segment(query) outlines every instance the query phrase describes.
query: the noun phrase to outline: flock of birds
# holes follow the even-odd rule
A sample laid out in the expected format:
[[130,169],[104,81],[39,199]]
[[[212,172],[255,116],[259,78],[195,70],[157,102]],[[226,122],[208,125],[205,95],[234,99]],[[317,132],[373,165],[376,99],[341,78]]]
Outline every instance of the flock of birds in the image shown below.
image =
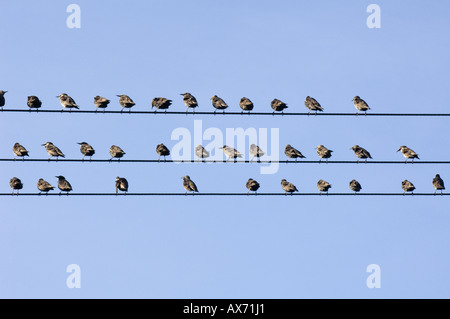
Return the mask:
[[[155,113],[158,109],[167,111],[172,103],[172,100],[162,97],[156,97],[151,101],[152,109],[155,108]],[[62,111],[66,109],[79,109],[79,107],[73,98],[65,93],[61,93],[58,97],[63,108]],[[324,110],[318,101],[312,97],[307,96],[304,102],[309,114],[312,112],[323,112]],[[190,93],[182,93],[184,103],[187,108],[186,113],[192,108],[194,114],[198,105],[197,99]],[[211,99],[215,114],[219,110],[225,112],[229,105],[221,98],[214,94]],[[119,98],[119,103],[122,107],[121,113],[124,109],[128,109],[130,113],[132,108],[136,103],[127,95],[117,95]],[[357,116],[361,110],[365,114],[370,108],[366,102],[357,95],[352,100],[357,111],[356,114]],[[102,108],[104,112],[111,101],[104,97],[98,96],[94,96],[94,104],[97,110]],[[278,99],[273,99],[270,105],[274,113],[277,112],[283,112],[288,106],[286,103]],[[248,97],[244,97],[240,99],[239,105],[243,112],[246,111],[250,112],[255,107],[253,103]],[[42,105],[42,101],[36,96],[28,96],[27,102],[28,108],[38,110]],[[5,95],[8,91],[0,90],[0,107],[5,106]]]

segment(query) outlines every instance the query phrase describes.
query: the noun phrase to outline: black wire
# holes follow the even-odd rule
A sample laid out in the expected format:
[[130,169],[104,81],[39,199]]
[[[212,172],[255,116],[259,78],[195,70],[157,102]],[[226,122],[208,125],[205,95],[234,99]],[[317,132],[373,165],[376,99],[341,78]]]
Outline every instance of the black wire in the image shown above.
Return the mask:
[[344,193],[295,193],[291,194],[279,193],[249,193],[251,194],[243,193],[188,193],[190,194],[182,193],[118,193],[120,194],[112,193],[64,193],[50,193],[46,194],[32,193],[21,193],[12,195],[12,193],[0,193],[0,196],[37,196],[41,197],[52,196],[124,196],[183,196],[189,197],[206,196],[246,196],[250,197],[273,196],[321,196],[325,197],[330,196],[448,196],[450,193],[445,193],[441,194],[440,192],[436,193],[405,193],[407,194],[399,193]]

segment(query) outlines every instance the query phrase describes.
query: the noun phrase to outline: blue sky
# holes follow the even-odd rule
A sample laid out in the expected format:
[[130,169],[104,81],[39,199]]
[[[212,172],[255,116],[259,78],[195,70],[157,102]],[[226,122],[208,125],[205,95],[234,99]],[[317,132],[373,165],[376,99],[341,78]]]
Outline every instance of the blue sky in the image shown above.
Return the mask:
[[[376,1],[381,9],[381,29],[369,29],[366,25],[368,1],[250,1],[130,1],[76,1],[81,9],[81,29],[69,29],[66,25],[68,1],[3,2],[0,14],[1,62],[0,89],[9,91],[5,108],[26,108],[26,96],[39,95],[45,109],[61,109],[55,96],[64,92],[73,97],[82,109],[94,109],[93,96],[101,95],[111,99],[110,110],[120,110],[116,94],[128,94],[136,103],[135,110],[149,110],[154,97],[163,96],[174,100],[171,110],[185,110],[180,93],[191,92],[199,100],[199,111],[213,110],[210,99],[215,93],[229,103],[229,111],[239,111],[238,102],[245,95],[255,103],[255,111],[270,111],[270,101],[276,97],[290,105],[286,112],[305,112],[304,97],[313,95],[328,112],[356,112],[351,99],[357,94],[367,101],[374,112],[447,113],[449,59],[448,1]],[[0,298],[450,298],[448,215],[448,197],[215,197],[1,197],[0,207]],[[403,160],[396,151],[401,144],[412,147],[423,160],[449,160],[450,150],[440,148],[449,132],[447,118],[307,117],[218,116],[21,113],[0,113],[2,132],[0,158],[13,157],[12,146],[17,141],[29,149],[31,158],[47,158],[43,143],[50,140],[70,158],[81,158],[77,142],[86,141],[96,148],[95,159],[109,158],[108,149],[113,144],[123,147],[127,159],[156,158],[155,146],[162,142],[171,148],[177,143],[170,138],[176,128],[193,129],[195,119],[202,120],[202,128],[279,128],[280,153],[289,142],[310,159],[317,159],[314,148],[321,143],[334,151],[332,160],[355,160],[350,147],[356,143],[368,149],[376,160]],[[277,174],[261,175],[258,164],[56,163],[2,162],[0,192],[10,192],[9,179],[17,175],[24,183],[23,192],[35,192],[39,177],[56,184],[55,175],[65,175],[76,192],[113,192],[115,176],[127,177],[131,192],[183,192],[181,176],[190,175],[201,192],[246,192],[245,183],[250,176],[261,183],[261,192],[281,192],[280,179],[287,178],[302,192],[316,192],[316,181],[323,178],[333,184],[332,192],[348,192],[348,182],[354,178],[361,182],[364,192],[399,192],[402,179],[413,181],[417,192],[433,192],[431,181],[437,172],[445,180],[450,180],[450,169],[444,165],[351,165],[327,164],[281,165]],[[68,289],[66,266],[77,263],[81,269],[81,288]],[[381,289],[366,287],[368,264],[378,264],[381,269]]]

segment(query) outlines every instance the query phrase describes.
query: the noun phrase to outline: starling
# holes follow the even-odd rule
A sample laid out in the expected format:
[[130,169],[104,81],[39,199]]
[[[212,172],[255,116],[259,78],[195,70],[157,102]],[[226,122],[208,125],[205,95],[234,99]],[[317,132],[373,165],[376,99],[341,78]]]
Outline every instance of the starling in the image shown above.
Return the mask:
[[184,187],[186,191],[186,195],[189,192],[198,192],[197,186],[195,184],[190,178],[187,174],[186,176],[182,177],[183,181],[183,187]]
[[[58,178],[58,188],[62,191],[67,192],[67,196],[69,192],[72,191],[72,188],[70,184],[65,178],[64,176],[56,176],[54,177]],[[61,195],[61,192],[60,193]]]
[[250,114],[251,109],[252,111],[254,106],[252,101],[246,97],[242,97],[244,98],[241,98],[240,103],[239,102],[240,107],[243,111],[241,112],[242,114],[244,110],[245,111],[249,111]]
[[154,106],[156,108],[155,113],[156,111],[156,110],[161,109],[167,110],[172,103],[172,100],[169,100],[163,97],[155,97],[152,101],[152,110]]
[[[327,159],[327,163],[329,158],[333,155],[331,154],[333,151],[328,149],[324,146],[322,145],[318,145],[320,146],[316,147],[317,152],[318,156],[322,159],[323,158]],[[320,162],[322,160],[319,160],[319,164]]]
[[17,156],[22,157],[24,159],[25,156],[29,156],[28,152],[25,148],[25,147],[18,143],[15,143],[13,146],[13,151],[16,156],[15,155],[14,161],[17,157]]
[[309,110],[308,115],[309,115],[311,111],[315,111],[315,114],[317,114],[317,111],[323,111],[323,109],[319,103],[313,98],[309,96],[308,95],[305,99],[305,105]]
[[405,162],[406,164],[408,159],[412,159],[412,164],[414,160],[414,158],[421,159],[417,156],[419,155],[411,149],[406,146],[402,145],[402,147],[401,145],[397,151],[401,151],[401,152],[406,159]]
[[210,155],[208,151],[201,145],[197,145],[195,149],[195,155],[200,158],[204,160],[204,159],[209,157]]
[[297,158],[305,158],[305,156],[303,156],[301,152],[296,149],[289,144],[287,144],[285,148],[285,153],[287,157],[291,158],[295,158],[295,161],[297,161]]
[[226,145],[225,145],[219,149],[222,149],[224,153],[227,157],[227,160],[225,161],[228,161],[228,159],[232,158],[236,160],[237,157],[242,157],[242,155],[240,152],[233,148]]
[[116,195],[117,195],[119,190],[125,192],[125,195],[128,190],[128,181],[123,177],[116,177],[115,184],[116,191]]
[[360,191],[362,188],[359,182],[354,179],[351,182],[350,180],[349,186],[351,190],[355,192],[355,196],[356,194],[356,193]]
[[248,190],[249,190],[247,194],[251,191],[255,192],[255,196],[258,189],[259,189],[260,185],[257,181],[252,179],[253,178],[248,178],[250,179],[246,182],[246,186]]
[[282,179],[281,182],[281,186],[284,191],[285,191],[285,196],[288,192],[289,193],[292,195],[293,192],[298,192],[298,190],[295,185],[287,181],[285,180],[287,179]]
[[42,103],[37,96],[28,96],[27,100],[27,104],[31,111],[32,108],[37,109],[36,110],[41,107]]
[[364,111],[366,115],[366,111],[370,109],[370,108],[367,103],[358,96],[355,96],[353,99],[354,105],[357,110],[356,116],[357,115],[359,111]]
[[38,188],[40,192],[39,195],[42,192],[48,193],[50,190],[54,190],[54,186],[53,186],[49,183],[41,178],[40,178],[37,183],[37,188]]
[[[212,104],[216,110],[214,112],[215,114],[217,110],[225,110],[228,106],[224,101],[224,100],[219,97],[215,95],[210,99],[212,100]],[[226,112],[224,111],[223,111],[224,113]]]
[[358,158],[357,163],[359,163],[359,159],[365,159],[365,162],[367,162],[367,158],[373,159],[372,158],[370,154],[367,150],[363,148],[358,145],[355,145],[350,148],[350,149],[354,151],[355,154]]
[[253,156],[251,160],[252,162],[255,156],[256,157],[257,157],[259,163],[260,161],[260,159],[259,158],[263,156],[265,154],[260,148],[260,147],[254,144],[252,144],[250,145],[249,154]]
[[403,193],[404,196],[406,192],[413,192],[415,190],[415,186],[409,181],[407,180],[403,180],[405,181],[402,181],[401,185],[404,192]]
[[197,101],[195,97],[189,93],[182,93],[184,94],[179,94],[183,96],[183,101],[186,106],[187,106],[186,113],[188,112],[189,108],[193,108],[193,113],[195,113],[195,108],[199,106],[198,105]]
[[63,93],[58,96],[57,96],[60,100],[60,102],[63,107],[62,111],[66,108],[68,108],[70,110],[73,108],[79,109],[79,108],[75,101],[69,96],[65,93]]
[[121,113],[125,107],[126,108],[129,108],[129,112],[131,112],[131,106],[132,108],[135,104],[131,98],[129,96],[125,95],[116,95],[119,97],[119,101],[120,105],[124,108],[121,110]]
[[160,157],[163,156],[164,156],[164,161],[166,161],[166,156],[169,156],[170,154],[170,150],[162,143],[157,145],[156,150],[157,154],[159,155],[158,162],[160,161]]
[[10,186],[12,189],[13,190],[12,193],[14,196],[14,190],[17,190],[17,194],[19,194],[19,190],[23,188],[23,184],[19,178],[15,177],[12,177],[10,181]]
[[444,189],[445,191],[444,182],[441,178],[439,174],[436,174],[436,175],[433,179],[432,183],[434,188],[435,188],[435,193],[434,193],[435,195],[437,190],[441,190],[441,196],[443,192]]
[[274,115],[275,111],[282,112],[283,114],[283,110],[287,108],[288,108],[287,104],[278,99],[274,99],[271,103],[271,106],[274,111],[273,113]]
[[119,162],[121,157],[122,158],[126,153],[119,147],[115,145],[112,145],[110,148],[109,152],[112,157],[111,157],[110,161],[114,158],[118,158],[118,160]]
[[82,161],[83,159],[84,161],[85,156],[89,156],[91,161],[92,154],[93,156],[95,153],[95,151],[92,146],[85,142],[79,142],[81,143],[76,143],[80,145],[80,151],[83,155]]
[[0,90],[0,107],[3,107],[5,104],[5,99],[4,94],[8,92],[9,91],[6,91]]
[[45,146],[47,153],[50,155],[49,160],[53,157],[56,156],[58,161],[58,157],[60,157],[60,156],[64,158],[65,156],[59,148],[54,145],[50,142],[46,142],[45,144],[42,144],[42,146]]
[[103,97],[101,97],[97,95],[97,96],[94,97],[94,104],[96,107],[96,113],[98,110],[98,108],[102,108],[104,112],[110,102],[110,100]]
[[320,179],[317,184],[318,189],[320,193],[321,196],[322,192],[326,192],[328,196],[328,191],[330,187],[331,189],[331,184],[321,179]]

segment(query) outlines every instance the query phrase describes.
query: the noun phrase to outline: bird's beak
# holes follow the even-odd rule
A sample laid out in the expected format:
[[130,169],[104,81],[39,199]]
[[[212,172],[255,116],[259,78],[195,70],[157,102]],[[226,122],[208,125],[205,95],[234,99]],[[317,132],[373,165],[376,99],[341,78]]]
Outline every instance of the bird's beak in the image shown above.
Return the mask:
[[54,176],[57,178],[59,178],[59,176]]
[[115,95],[118,97],[120,97],[120,95]]
[[41,144],[41,146],[45,146],[45,144]]
[[401,149],[400,147],[397,151],[397,152],[401,150]]
[[59,96],[56,96],[56,98],[59,98]]

